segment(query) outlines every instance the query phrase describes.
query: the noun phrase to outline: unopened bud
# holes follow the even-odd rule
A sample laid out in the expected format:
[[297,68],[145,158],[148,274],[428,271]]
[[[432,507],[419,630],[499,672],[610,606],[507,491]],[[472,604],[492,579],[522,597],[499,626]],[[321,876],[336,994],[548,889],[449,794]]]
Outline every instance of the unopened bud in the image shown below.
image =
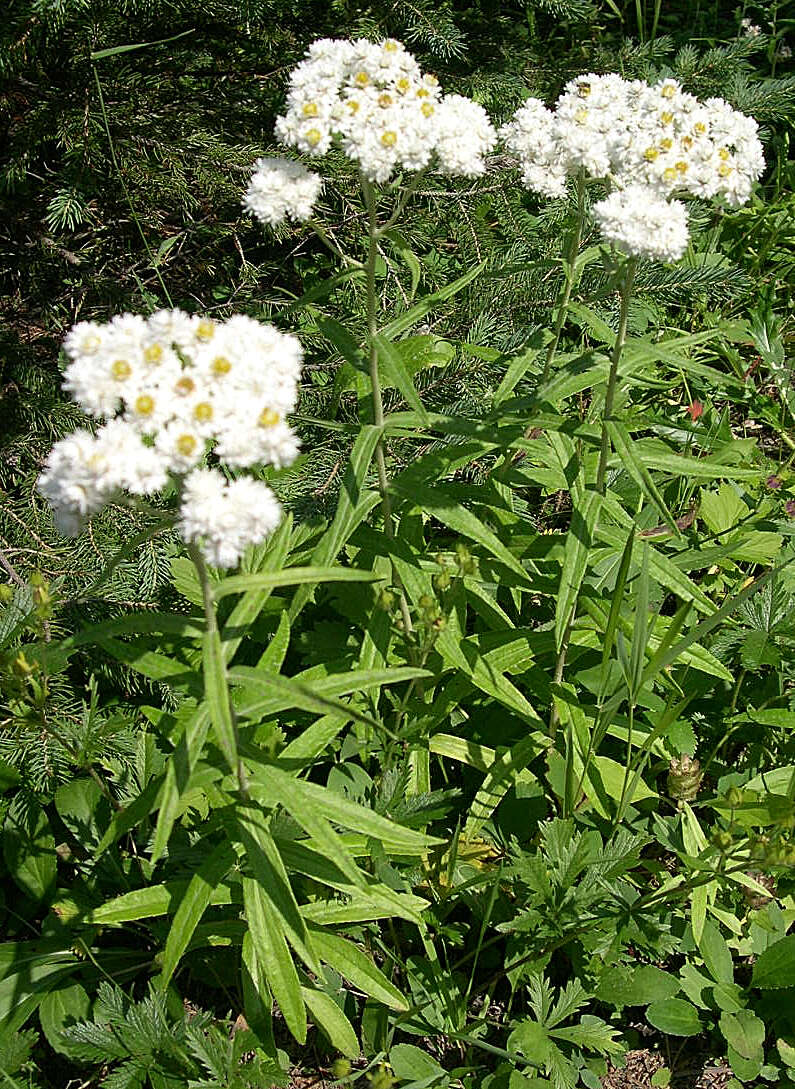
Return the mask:
[[447,569],[443,569],[433,577],[433,584],[436,590],[442,591],[448,588],[451,582],[451,577],[450,573]]
[[731,786],[727,791],[725,797],[726,804],[732,809],[738,808],[743,803],[743,796],[741,791],[735,786]]
[[712,841],[716,848],[723,853],[728,852],[732,847],[734,842],[731,833],[725,830],[718,830],[713,834]]
[[690,801],[696,798],[702,779],[702,774],[699,761],[686,755],[671,760],[667,781],[668,789],[671,797],[679,801]]
[[10,603],[14,595],[14,590],[9,584],[2,584],[0,587],[0,603],[5,604]]
[[378,604],[381,609],[385,611],[390,611],[394,604],[394,595],[389,589],[382,589],[379,594],[378,600]]
[[333,1077],[338,1080],[347,1077],[351,1072],[352,1067],[350,1061],[345,1058],[336,1058],[331,1065],[331,1072]]

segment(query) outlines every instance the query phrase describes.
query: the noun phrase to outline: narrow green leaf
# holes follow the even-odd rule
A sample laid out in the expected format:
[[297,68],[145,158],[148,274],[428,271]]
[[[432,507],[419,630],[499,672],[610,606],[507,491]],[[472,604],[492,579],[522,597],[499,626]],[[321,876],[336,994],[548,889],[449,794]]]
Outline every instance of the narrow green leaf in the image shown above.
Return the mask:
[[278,917],[267,894],[256,879],[245,877],[243,881],[243,896],[246,915],[258,961],[262,967],[269,986],[285,1020],[288,1029],[299,1043],[305,1043],[307,1029],[306,1010],[298,974],[283,933],[278,924]]
[[162,963],[160,985],[164,990],[168,985],[181,957],[187,948],[195,930],[211,901],[216,889],[234,863],[236,856],[232,845],[225,841],[215,848],[203,861],[191,879],[174,917],[166,942]]
[[231,770],[236,773],[238,766],[238,752],[237,731],[232,715],[226,678],[226,664],[219,632],[214,628],[205,632],[203,647],[203,661],[206,699],[212,724],[219,747],[223,753]]
[[142,43],[135,43],[112,47],[96,51],[90,52],[90,59],[94,61],[122,54],[147,48],[156,45],[169,43],[180,39],[191,34],[195,33],[195,29],[190,29],[170,37]]
[[564,635],[573,619],[581,587],[586,573],[589,551],[591,547],[595,526],[598,520],[603,497],[596,491],[587,491],[581,507],[575,506],[572,511],[570,528],[567,533],[560,582],[560,588],[556,603],[555,632],[556,647],[559,651],[563,645]]
[[214,596],[217,601],[228,595],[251,590],[273,589],[278,587],[310,583],[315,584],[330,582],[374,582],[381,581],[383,577],[373,572],[341,567],[295,567],[276,572],[272,572],[230,576],[224,579],[215,589]]
[[360,1053],[360,1045],[352,1025],[339,1006],[329,994],[312,988],[302,987],[301,992],[305,1003],[313,1018],[328,1038],[333,1047],[343,1055],[353,1059],[358,1058]]
[[408,1010],[408,1004],[402,994],[355,944],[328,931],[313,926],[313,942],[321,959],[344,978],[371,997],[393,1009],[402,1012]]
[[633,442],[623,423],[616,420],[607,420],[606,426],[614,448],[623,465],[641,489],[657,508],[660,515],[675,536],[681,537],[681,532],[646,466],[635,450]]
[[450,284],[426,296],[404,313],[399,315],[381,329],[381,336],[388,340],[393,340],[409,329],[429,313],[436,306],[454,296],[480,275],[486,266],[486,260],[475,266],[462,276]]
[[421,420],[426,421],[425,409],[416,390],[410,373],[401,355],[399,343],[392,342],[381,335],[376,334],[374,340],[379,361],[390,383],[395,386],[412,409],[419,414]]

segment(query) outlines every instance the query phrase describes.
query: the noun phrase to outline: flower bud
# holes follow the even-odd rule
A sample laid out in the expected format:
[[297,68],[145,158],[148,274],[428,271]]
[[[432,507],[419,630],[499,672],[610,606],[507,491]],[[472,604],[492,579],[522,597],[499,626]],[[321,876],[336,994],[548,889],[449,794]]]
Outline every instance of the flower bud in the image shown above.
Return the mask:
[[340,1058],[335,1059],[331,1065],[331,1071],[332,1077],[338,1080],[347,1077],[351,1072],[352,1067],[351,1063],[348,1059],[340,1057]]
[[743,798],[742,792],[735,786],[731,786],[727,791],[725,797],[726,804],[732,809],[738,808],[742,804]]
[[734,842],[731,833],[726,830],[717,830],[712,837],[712,841],[715,847],[722,853],[728,852],[732,847]]
[[13,598],[14,592],[12,587],[8,584],[2,584],[0,587],[0,603],[5,604],[10,603]]
[[671,797],[679,801],[690,801],[696,798],[702,779],[702,774],[699,761],[686,755],[671,760],[667,780],[668,789]]

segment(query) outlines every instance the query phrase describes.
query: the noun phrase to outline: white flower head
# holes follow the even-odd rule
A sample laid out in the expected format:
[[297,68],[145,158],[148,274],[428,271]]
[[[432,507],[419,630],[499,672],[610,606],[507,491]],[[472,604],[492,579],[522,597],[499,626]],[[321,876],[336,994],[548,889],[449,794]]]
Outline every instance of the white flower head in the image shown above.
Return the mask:
[[631,185],[623,190],[618,190],[593,206],[593,215],[604,239],[632,256],[668,262],[678,260],[685,252],[688,242],[687,208],[680,201],[667,201],[645,186]]
[[280,158],[260,158],[255,164],[255,170],[243,200],[244,209],[250,212],[266,225],[275,226],[288,218],[302,223],[311,217],[322,187],[322,179],[298,162]]
[[[175,310],[161,310],[145,320],[130,313],[118,316],[105,325],[84,321],[71,330],[64,343],[69,358],[64,385],[88,413],[106,420],[96,433],[80,429],[54,445],[37,487],[50,504],[60,530],[71,535],[79,533],[85,520],[121,493],[152,495],[163,489],[171,476],[180,487],[187,474],[202,516],[199,529],[190,529],[190,494],[182,507],[187,540],[206,539],[213,564],[232,566],[250,542],[264,539],[280,518],[278,503],[266,487],[245,477],[227,485],[220,474],[199,468],[209,449],[235,469],[267,463],[279,468],[291,464],[299,452],[298,439],[285,418],[295,408],[303,353],[298,338],[240,314],[224,322]],[[222,482],[221,523],[211,526],[212,496]],[[250,496],[259,496],[261,513],[242,515]],[[209,497],[199,502],[201,486],[207,488]]]

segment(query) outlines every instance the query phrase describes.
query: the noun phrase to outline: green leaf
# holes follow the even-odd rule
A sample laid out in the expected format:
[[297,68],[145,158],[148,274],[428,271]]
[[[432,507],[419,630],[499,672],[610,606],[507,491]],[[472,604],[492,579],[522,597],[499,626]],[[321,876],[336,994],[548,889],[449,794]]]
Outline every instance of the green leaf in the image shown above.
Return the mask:
[[764,949],[754,965],[752,976],[752,985],[764,989],[775,989],[786,988],[795,986],[795,934],[790,934]]
[[602,505],[602,496],[596,491],[587,491],[581,505],[576,505],[572,511],[570,526],[566,536],[559,591],[557,596],[555,618],[555,639],[557,651],[561,649],[566,631],[573,620],[581,587],[586,573],[589,552],[591,548],[594,531]]
[[224,842],[219,845],[205,858],[191,879],[180,902],[169,931],[163,955],[160,985],[164,990],[168,985],[181,957],[187,948],[195,930],[210,903],[218,886],[234,863],[236,856],[231,844]]
[[257,958],[263,969],[269,986],[290,1031],[299,1043],[305,1043],[307,1029],[306,1010],[298,975],[283,932],[271,902],[257,879],[243,877],[243,896],[246,916]]
[[456,280],[450,284],[426,296],[404,313],[399,315],[381,329],[380,335],[387,340],[393,340],[409,329],[431,311],[436,305],[451,298],[462,290],[478,276],[485,269],[487,261],[483,261]]
[[229,576],[217,585],[214,591],[214,596],[216,600],[229,595],[251,590],[273,589],[277,587],[304,584],[318,584],[328,582],[372,582],[381,581],[383,577],[373,572],[339,567],[295,567],[276,572],[270,572]]
[[[360,430],[351,452],[349,463],[344,475],[334,519],[312,552],[310,566],[328,567],[336,558],[340,550],[356,528],[366,517],[379,498],[377,493],[364,493],[364,483],[380,434],[379,428],[364,425]],[[297,591],[289,607],[289,615],[292,622],[312,596],[312,584],[304,584]]]
[[722,1012],[719,1023],[721,1031],[729,1044],[741,1056],[746,1059],[764,1061],[763,1045],[766,1033],[764,1024],[751,1010],[742,1009],[734,1014]]
[[699,950],[704,960],[706,968],[715,981],[721,983],[733,983],[733,967],[731,951],[715,923],[707,918],[698,942]]
[[19,773],[15,768],[4,760],[0,759],[0,793],[7,791],[18,784],[20,778]]
[[312,988],[302,987],[301,992],[305,1003],[313,1018],[328,1038],[333,1047],[343,1055],[353,1059],[358,1058],[361,1050],[354,1030],[350,1022],[334,999],[324,992]]
[[55,842],[46,813],[34,803],[24,810],[14,807],[7,814],[2,835],[3,856],[12,880],[30,899],[38,903],[48,898],[54,889],[57,870],[57,856],[55,850]]
[[520,577],[524,583],[529,583],[529,576],[518,561],[491,529],[487,528],[478,517],[455,498],[447,494],[442,485],[435,487],[424,485],[413,479],[404,480],[397,478],[391,483],[391,488],[406,499],[432,515],[455,532],[474,540],[495,557],[499,561]]
[[399,343],[395,344],[380,334],[376,334],[374,341],[378,357],[389,383],[399,390],[404,399],[419,416],[423,420],[427,420],[423,404],[415,388],[409,371],[402,357]]
[[676,995],[680,989],[680,982],[672,975],[652,965],[620,966],[608,968],[603,972],[596,990],[596,997],[601,1001],[619,1008],[626,1006],[638,1006],[661,1002]]
[[237,730],[233,719],[226,676],[226,664],[219,631],[214,627],[205,632],[203,644],[203,659],[206,699],[210,717],[218,744],[232,772],[237,772],[239,763]]
[[483,826],[491,817],[504,796],[517,779],[520,773],[540,750],[539,736],[531,734],[518,742],[509,750],[497,757],[488,772],[470,807],[468,816],[462,834],[465,839],[471,839],[479,833]]
[[90,59],[94,61],[122,54],[147,48],[156,45],[169,43],[180,39],[196,32],[193,28],[167,38],[147,42],[127,44],[119,46],[107,48],[97,51],[91,52]]
[[697,1011],[687,1000],[676,998],[669,998],[660,1002],[654,1003],[647,1008],[646,1015],[647,1019],[652,1026],[669,1035],[682,1036],[689,1036],[698,1035],[702,1030],[702,1026],[699,1020]]
[[321,959],[344,978],[371,997],[393,1009],[402,1012],[408,1010],[408,1005],[402,994],[358,947],[349,941],[318,927],[313,927],[312,931],[313,943]]
[[90,998],[81,984],[76,982],[55,988],[44,996],[39,1007],[39,1017],[42,1029],[49,1044],[57,1052],[76,1059],[75,1046],[62,1036],[63,1029],[84,1020],[88,1019],[91,1006]]
[[409,1082],[421,1082],[425,1085],[431,1085],[433,1081],[446,1076],[446,1072],[428,1052],[410,1044],[399,1043],[389,1049],[389,1062],[396,1077],[402,1081]]
[[657,508],[660,516],[672,531],[675,536],[680,537],[681,533],[673,517],[649,472],[636,450],[628,431],[620,421],[610,420],[605,423],[613,445],[623,465],[641,489]]
[[77,778],[61,785],[56,793],[54,801],[56,810],[70,832],[82,845],[87,846],[97,842],[110,821],[111,812],[109,803],[99,786],[93,779]]

